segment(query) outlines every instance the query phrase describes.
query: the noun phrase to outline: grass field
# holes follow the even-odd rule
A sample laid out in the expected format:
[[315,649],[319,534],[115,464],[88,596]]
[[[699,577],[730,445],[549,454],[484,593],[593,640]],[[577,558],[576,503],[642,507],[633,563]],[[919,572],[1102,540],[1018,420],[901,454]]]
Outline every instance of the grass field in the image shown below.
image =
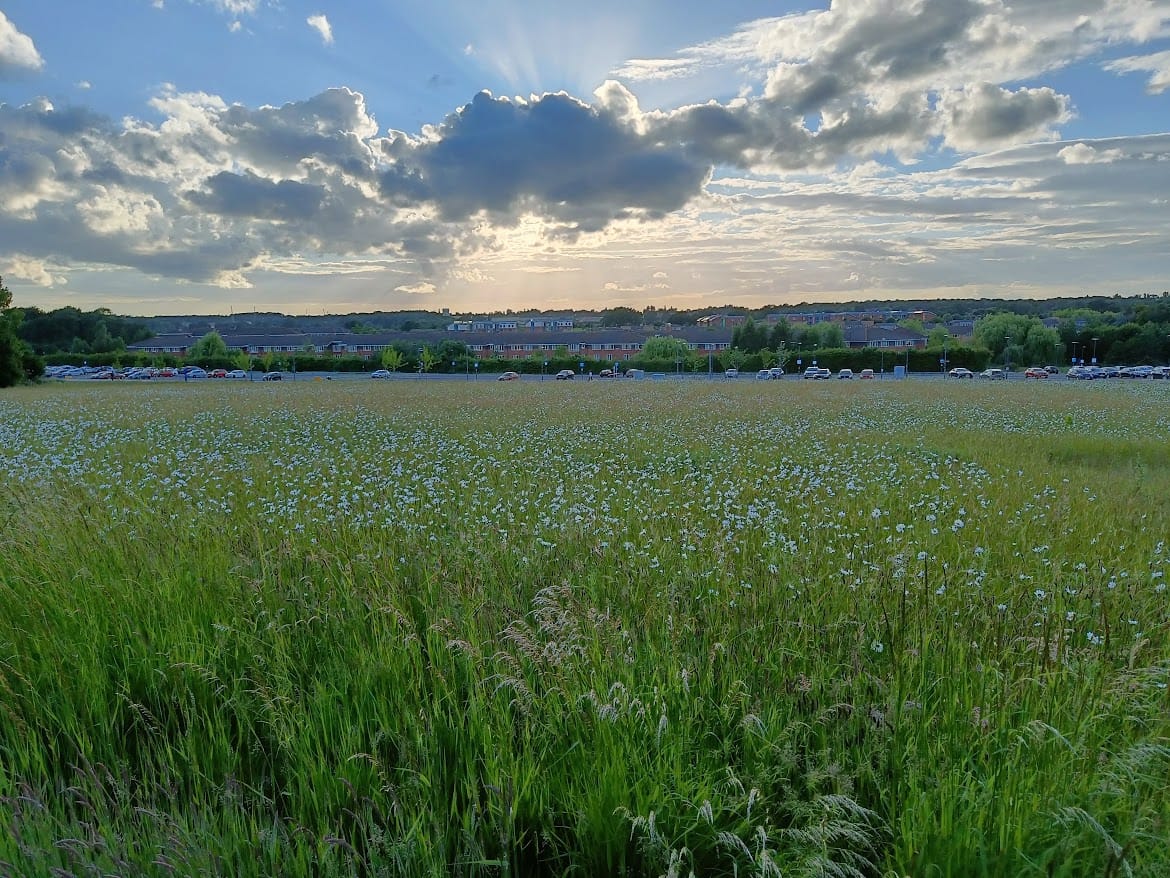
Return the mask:
[[56,386],[5,391],[0,402],[0,876],[102,875],[1163,876],[1170,873],[1170,594],[1170,384],[684,383],[325,382],[293,385]]

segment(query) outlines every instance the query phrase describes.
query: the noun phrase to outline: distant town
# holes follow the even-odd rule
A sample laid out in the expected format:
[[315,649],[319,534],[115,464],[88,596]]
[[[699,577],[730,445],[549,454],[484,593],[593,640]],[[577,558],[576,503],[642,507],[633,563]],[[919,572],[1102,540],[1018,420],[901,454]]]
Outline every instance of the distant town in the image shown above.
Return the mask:
[[1123,355],[1127,361],[1166,361],[1170,356],[1170,292],[1154,294],[1038,300],[927,300],[911,302],[866,302],[753,309],[732,306],[694,311],[622,307],[599,310],[506,312],[490,314],[454,313],[448,310],[293,316],[269,312],[149,317],[118,316],[103,308],[95,311],[24,309],[19,335],[39,356],[55,359],[112,355],[181,359],[210,353],[200,342],[212,335],[237,362],[302,356],[377,362],[389,357],[404,366],[429,361],[441,368],[466,368],[467,362],[550,361],[628,362],[646,354],[648,341],[666,339],[670,345],[650,345],[655,356],[699,369],[699,362],[737,362],[756,354],[762,364],[783,363],[805,351],[920,352],[937,349],[956,352],[960,363],[965,348],[1008,363],[1046,362],[1077,363]]

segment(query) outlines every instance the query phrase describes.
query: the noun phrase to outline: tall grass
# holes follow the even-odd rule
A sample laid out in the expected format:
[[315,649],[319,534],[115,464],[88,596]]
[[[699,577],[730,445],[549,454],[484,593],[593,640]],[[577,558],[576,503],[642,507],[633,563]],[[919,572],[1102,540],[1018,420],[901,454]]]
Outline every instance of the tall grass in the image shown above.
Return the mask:
[[1170,388],[1070,386],[552,384],[336,382],[293,386],[77,386],[12,391],[0,399],[0,875],[257,875],[1163,875],[1169,871],[1170,621],[1165,584],[1170,493]]

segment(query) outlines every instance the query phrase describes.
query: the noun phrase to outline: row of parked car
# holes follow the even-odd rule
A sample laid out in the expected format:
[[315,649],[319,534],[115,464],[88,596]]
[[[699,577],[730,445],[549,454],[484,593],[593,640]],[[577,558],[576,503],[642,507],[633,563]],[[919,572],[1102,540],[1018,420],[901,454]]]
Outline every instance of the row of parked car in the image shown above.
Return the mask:
[[[118,370],[111,366],[94,367],[86,366],[48,366],[45,371],[45,376],[52,378],[82,378],[94,380],[146,380],[160,378],[195,380],[210,379],[249,380],[249,373],[243,370],[214,369],[209,371],[197,366],[188,366],[179,367],[124,367]],[[263,380],[281,380],[283,376],[280,372],[264,373]]]

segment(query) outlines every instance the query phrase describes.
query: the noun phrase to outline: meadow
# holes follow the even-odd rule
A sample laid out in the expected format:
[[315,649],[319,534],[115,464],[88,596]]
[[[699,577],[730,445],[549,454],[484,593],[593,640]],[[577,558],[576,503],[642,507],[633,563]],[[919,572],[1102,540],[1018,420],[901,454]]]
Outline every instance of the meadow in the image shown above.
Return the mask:
[[83,384],[20,388],[0,394],[0,875],[439,876],[1163,876],[1170,873],[1170,692],[1170,382],[693,382],[336,382],[286,384]]

